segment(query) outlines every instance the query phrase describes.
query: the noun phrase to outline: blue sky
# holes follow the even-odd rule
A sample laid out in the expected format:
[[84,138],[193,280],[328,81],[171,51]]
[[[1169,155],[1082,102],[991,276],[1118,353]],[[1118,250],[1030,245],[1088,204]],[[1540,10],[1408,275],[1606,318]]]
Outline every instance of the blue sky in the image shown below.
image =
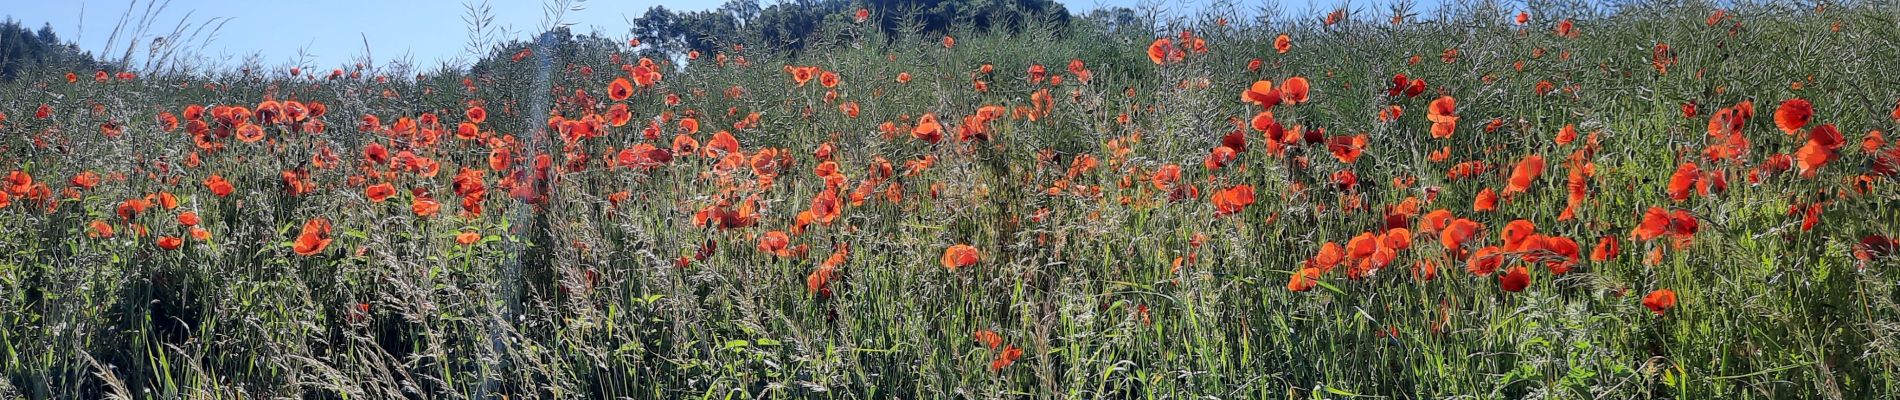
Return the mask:
[[[464,0],[330,0],[308,1],[206,0],[172,0],[155,18],[149,33],[138,40],[143,43],[169,31],[182,20],[200,25],[214,18],[228,18],[218,35],[201,49],[209,62],[232,65],[254,54],[266,68],[296,65],[320,70],[351,64],[363,52],[366,40],[376,64],[406,56],[420,67],[427,68],[465,55],[468,28],[464,20]],[[76,1],[42,0],[4,0],[8,4],[2,14],[35,29],[49,22],[62,39],[76,42],[85,50],[102,54],[116,22],[136,3],[133,15],[141,15],[150,0]],[[593,0],[582,3],[585,9],[566,16],[577,32],[598,31],[609,37],[625,38],[629,20],[658,3],[672,10],[695,10],[715,8],[726,0]],[[540,28],[543,17],[543,0],[490,0],[496,25],[519,37]],[[1058,0],[1076,14],[1105,6],[1139,7],[1140,0]],[[1295,0],[1284,6],[1291,12],[1314,9],[1333,1]],[[1165,0],[1177,13],[1196,8],[1193,1]],[[120,54],[124,49],[123,39],[109,51]],[[762,0],[762,7],[774,4],[776,0]]]

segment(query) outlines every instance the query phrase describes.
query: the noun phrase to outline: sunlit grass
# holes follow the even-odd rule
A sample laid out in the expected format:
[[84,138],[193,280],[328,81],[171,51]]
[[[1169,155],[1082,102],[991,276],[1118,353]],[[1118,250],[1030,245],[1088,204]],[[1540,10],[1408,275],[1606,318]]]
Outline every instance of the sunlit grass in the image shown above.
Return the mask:
[[[1465,6],[1439,20],[1390,21],[1383,11],[1356,11],[1329,25],[1320,14],[1264,24],[1219,16],[1159,23],[1157,32],[1108,31],[1083,23],[1065,31],[999,35],[963,31],[892,38],[861,24],[837,27],[849,41],[789,56],[754,46],[691,58],[641,59],[623,38],[578,37],[561,48],[498,45],[474,70],[425,73],[380,66],[121,77],[47,70],[0,88],[0,170],[10,171],[0,200],[0,397],[53,398],[512,398],[999,397],[1144,398],[1878,398],[1893,396],[1899,314],[1889,238],[1900,218],[1891,176],[1900,144],[1863,145],[1896,125],[1900,50],[1894,10],[1871,7],[1798,8],[1772,4],[1733,7],[1637,5],[1613,15],[1540,9],[1518,24],[1515,11]],[[1737,160],[1710,160],[1712,117],[1752,103]],[[1294,76],[1311,82],[1307,102],[1266,107],[1242,100],[1256,81],[1271,81],[1279,99]],[[1812,130],[1828,123],[1840,130],[1839,155],[1803,177]],[[1478,228],[1456,249],[1426,222],[1439,209]],[[1813,121],[1785,134],[1775,114],[1789,98],[1813,102]],[[1456,129],[1434,138],[1431,102],[1455,98]],[[1702,172],[1681,202],[1669,197],[1672,174],[1685,162]],[[1205,164],[1233,131],[1246,145],[1216,169]],[[1536,228],[1536,244],[1518,246],[1504,233],[1518,219]],[[1558,237],[1578,245],[1567,274],[1553,268]],[[1545,165],[1511,192],[1518,164],[1534,155]],[[1417,95],[1387,93],[1398,73],[1424,83]],[[1469,272],[1488,247],[1498,245],[1495,271]],[[1644,299],[1664,288],[1677,302],[1653,312]],[[1150,61],[1149,47],[1161,37],[1181,51]],[[1520,292],[1500,282],[1516,266],[1530,279]],[[1343,247],[1337,267],[1318,261],[1327,242]],[[1255,130],[1252,120],[1267,108],[1281,129]],[[915,126],[929,113],[941,123],[940,140]],[[1501,194],[1493,211],[1474,210],[1485,189]],[[1396,226],[1412,234],[1409,246],[1384,245]],[[312,114],[258,112],[298,102]],[[1791,156],[1787,172],[1772,172],[1772,154]],[[207,107],[195,134],[186,106]],[[215,174],[234,188],[221,197],[207,180]],[[382,183],[395,190],[377,202],[367,188]],[[1245,185],[1248,202],[1216,194]],[[101,177],[91,188],[72,179],[88,171]],[[796,66],[821,74],[800,85]],[[1594,260],[1604,237],[1618,246]],[[1580,137],[1559,144],[1565,125]],[[161,113],[185,122],[168,130]]]

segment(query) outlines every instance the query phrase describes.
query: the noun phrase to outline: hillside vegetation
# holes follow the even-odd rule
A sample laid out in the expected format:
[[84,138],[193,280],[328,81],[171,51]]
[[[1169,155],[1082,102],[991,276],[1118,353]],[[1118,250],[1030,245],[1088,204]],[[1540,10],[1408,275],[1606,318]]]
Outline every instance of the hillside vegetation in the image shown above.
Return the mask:
[[0,93],[0,398],[1484,398],[1724,398],[1861,399],[1900,396],[1900,289],[1893,236],[1900,231],[1900,145],[1889,140],[1900,119],[1900,8],[1887,4],[1814,5],[1659,2],[1604,7],[1453,4],[1430,16],[1381,6],[1251,19],[1217,6],[1190,18],[1107,12],[1024,24],[929,23],[877,4],[843,6],[821,17],[802,45],[752,35],[643,37],[549,31],[533,40],[485,45],[481,62],[429,72],[386,66],[249,68],[193,73],[57,64],[26,69]]

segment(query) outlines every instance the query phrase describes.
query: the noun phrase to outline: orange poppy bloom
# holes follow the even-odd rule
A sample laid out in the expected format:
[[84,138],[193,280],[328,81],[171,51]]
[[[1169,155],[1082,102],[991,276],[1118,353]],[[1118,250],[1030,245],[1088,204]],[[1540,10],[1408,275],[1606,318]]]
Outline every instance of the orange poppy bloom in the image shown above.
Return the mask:
[[470,106],[465,112],[465,116],[466,122],[477,124],[483,123],[488,115],[484,107],[478,106]]
[[1449,96],[1442,96],[1429,104],[1427,119],[1432,122],[1431,135],[1435,138],[1441,139],[1450,137],[1455,129],[1458,118],[1455,114],[1456,110],[1456,99]]
[[801,87],[805,86],[809,81],[815,78],[818,71],[817,67],[803,66],[788,66],[783,67],[784,71],[790,74],[796,86]]
[[991,371],[998,371],[1011,365],[1023,355],[1023,350],[1017,346],[1011,345],[1001,350],[992,362],[990,366]]
[[620,77],[611,82],[608,88],[608,97],[615,101],[625,101],[632,95],[633,87],[632,83],[624,77]]
[[973,332],[973,339],[985,347],[992,349],[998,349],[1002,344],[1003,337],[995,331],[980,329]]
[[1527,191],[1532,183],[1540,176],[1546,166],[1542,155],[1531,155],[1520,161],[1514,168],[1503,194],[1510,195]]
[[71,184],[81,189],[91,189],[97,186],[101,180],[97,173],[90,171],[84,171],[74,176],[70,181]]
[[1175,184],[1181,177],[1181,169],[1178,165],[1168,164],[1159,168],[1151,175],[1150,180],[1153,186],[1157,189],[1165,191],[1172,190]]
[[1566,124],[1559,132],[1554,141],[1557,145],[1568,145],[1576,140],[1579,135],[1574,124]]
[[219,175],[212,175],[206,179],[203,183],[213,194],[219,197],[226,197],[234,191],[234,187],[227,181]]
[[1522,219],[1516,219],[1506,224],[1506,226],[1499,231],[1500,240],[1503,244],[1502,251],[1511,252],[1515,252],[1521,250],[1528,240],[1535,236],[1536,229],[1535,224],[1528,220]]
[[332,241],[330,235],[332,228],[330,222],[322,218],[314,218],[309,220],[304,224],[298,237],[294,243],[293,250],[298,254],[304,256],[311,256],[322,252]]
[[1661,316],[1666,311],[1675,307],[1677,302],[1677,295],[1673,290],[1667,289],[1657,289],[1645,296],[1642,302],[1644,306],[1648,308],[1654,313]]
[[772,254],[778,257],[788,257],[792,256],[789,236],[784,231],[771,231],[761,236],[758,245],[759,250]]
[[819,75],[820,85],[826,88],[835,88],[840,82],[840,76],[834,72],[826,71]]
[[1567,38],[1575,38],[1579,36],[1579,33],[1575,27],[1574,22],[1570,19],[1564,19],[1557,24],[1555,31],[1555,33],[1559,36]]
[[1218,191],[1211,197],[1216,209],[1216,216],[1221,216],[1235,214],[1243,210],[1254,202],[1255,198],[1254,188],[1250,185],[1238,185],[1227,189]]
[[941,258],[941,263],[946,269],[955,270],[976,265],[980,260],[980,255],[978,251],[975,247],[965,244],[959,244],[948,247],[944,252]]
[[[1328,242],[1323,244],[1317,253],[1305,262],[1305,267],[1317,270],[1319,272],[1329,271],[1338,266],[1345,258],[1346,254],[1342,247],[1333,242]],[[1319,275],[1316,272],[1315,279]]]
[[829,225],[841,215],[842,204],[839,197],[836,189],[826,189],[813,198],[811,205],[808,211],[812,213],[814,220],[822,224]]
[[479,233],[472,231],[465,231],[455,235],[455,240],[458,245],[467,246],[477,243],[481,239],[481,235]]
[[914,138],[928,142],[933,144],[941,141],[943,134],[943,127],[938,121],[935,113],[928,113],[919,118],[918,124],[911,130],[911,134]]
[[1153,63],[1160,65],[1172,62],[1178,61],[1183,57],[1184,53],[1174,45],[1171,39],[1163,37],[1157,39],[1148,46],[1147,51],[1147,55]]
[[151,206],[151,202],[144,199],[129,199],[119,204],[115,212],[124,219],[129,220],[134,219],[137,215],[142,213]]
[[1814,112],[1812,104],[1804,99],[1795,98],[1786,100],[1779,105],[1774,115],[1776,126],[1790,136],[1811,122]]
[[1309,267],[1301,269],[1299,272],[1293,273],[1287,285],[1288,291],[1299,292],[1303,292],[1308,291],[1317,286],[1321,275],[1321,270],[1316,268]]
[[164,250],[176,250],[182,247],[183,242],[182,238],[174,236],[163,236],[157,239],[156,243],[158,247]]
[[1488,246],[1475,250],[1467,260],[1466,270],[1476,276],[1488,276],[1494,273],[1502,266],[1504,259],[1501,249],[1496,246]]
[[1796,167],[1801,173],[1803,177],[1812,178],[1818,173],[1818,169],[1831,161],[1839,158],[1838,149],[1844,145],[1844,139],[1838,130],[1831,124],[1824,124],[1810,130],[1810,137],[1806,142],[1795,154]]
[[1367,146],[1368,136],[1362,133],[1357,135],[1347,136],[1334,136],[1327,141],[1327,147],[1329,152],[1334,158],[1343,163],[1352,164],[1363,155],[1364,148]]
[[194,212],[187,211],[180,213],[177,217],[177,221],[180,225],[190,227],[199,224],[201,221],[200,217]]
[[1672,175],[1667,186],[1667,193],[1671,200],[1679,202],[1686,200],[1690,197],[1699,180],[1699,167],[1694,162],[1685,162],[1678,167]]
[[373,202],[380,203],[395,195],[396,191],[392,184],[384,183],[380,183],[367,187],[365,190],[366,197]]
[[1486,187],[1476,197],[1473,204],[1474,211],[1479,212],[1484,212],[1495,211],[1497,208],[1498,196],[1493,189]]
[[1287,34],[1283,33],[1274,38],[1273,45],[1277,53],[1282,54],[1288,53],[1291,48],[1291,43],[1290,38]]
[[1617,240],[1614,236],[1604,236],[1599,241],[1597,245],[1593,248],[1590,259],[1597,262],[1607,261],[1616,257],[1619,252],[1619,248]]
[[422,218],[426,218],[438,213],[441,207],[440,203],[424,193],[419,193],[412,201],[411,209],[413,214]]
[[[93,220],[88,225],[89,229],[86,235],[93,238],[111,238],[114,234],[114,229],[108,224],[102,220]],[[0,193],[0,197],[5,197],[4,193]]]
[[1301,76],[1295,76],[1287,79],[1282,85],[1282,93],[1288,103],[1293,104],[1299,104],[1307,102],[1309,98],[1310,84],[1307,79]]
[[260,126],[246,122],[239,125],[235,128],[235,134],[238,139],[246,143],[255,143],[261,141],[265,136],[265,132]]

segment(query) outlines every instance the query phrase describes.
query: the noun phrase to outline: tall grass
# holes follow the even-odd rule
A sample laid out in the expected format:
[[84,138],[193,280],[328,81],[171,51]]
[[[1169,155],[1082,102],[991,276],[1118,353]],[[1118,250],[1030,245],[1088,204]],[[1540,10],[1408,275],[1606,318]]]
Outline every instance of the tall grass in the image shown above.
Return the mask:
[[[622,37],[492,45],[475,67],[419,75],[405,66],[186,74],[151,68],[130,79],[50,71],[0,88],[0,169],[10,171],[0,239],[0,398],[1010,398],[1891,398],[1900,310],[1892,257],[1862,244],[1864,237],[1896,234],[1895,188],[1860,142],[1871,131],[1893,132],[1900,50],[1895,8],[1866,5],[1734,4],[1712,25],[1713,6],[1692,2],[1626,4],[1613,11],[1540,3],[1519,7],[1466,3],[1392,23],[1393,8],[1355,7],[1330,26],[1317,14],[1253,20],[1226,10],[1110,31],[1093,22],[1008,36],[964,31],[894,37],[858,23],[832,26],[839,41],[791,57],[737,39],[720,54],[654,60],[665,78],[616,102],[608,86],[640,61]],[[1505,224],[1523,218],[1544,235],[1575,239],[1586,256],[1601,237],[1618,237],[1622,250],[1559,276],[1518,254],[1504,264],[1531,267],[1529,288],[1509,293],[1426,235],[1369,278],[1329,272],[1312,291],[1290,292],[1288,282],[1323,245],[1383,231],[1388,208],[1410,198],[1485,225],[1471,247],[1499,244]],[[1338,161],[1325,144],[1294,144],[1276,155],[1261,132],[1239,127],[1262,109],[1237,99],[1253,82],[1297,76],[1311,80],[1311,102],[1273,108],[1276,122],[1333,137],[1368,136],[1363,157]],[[156,122],[191,105],[246,107],[286,101],[327,105],[321,134],[252,114],[265,138],[245,143],[208,115],[205,139]],[[1795,153],[1808,138],[1775,127],[1777,105],[1797,97],[1814,103],[1814,123],[1836,125],[1849,143],[1811,179],[1790,171],[1746,179],[1772,153]],[[803,254],[775,255],[760,248],[767,232],[788,231],[827,186],[816,151],[829,144],[845,204],[837,220],[787,236]],[[1756,114],[1742,128],[1751,152],[1737,163],[1706,161],[1713,112],[1752,99]],[[669,151],[680,134],[709,147],[719,130],[736,137],[743,159],[685,151],[649,169],[620,164],[618,151],[646,143]],[[1566,124],[1599,141],[1581,210],[1565,221],[1567,158],[1585,144],[1552,141]],[[1689,212],[1701,226],[1683,245],[1630,238],[1650,206]],[[1728,189],[1675,202],[1665,193],[1672,174],[1685,161],[1726,174]],[[1513,165],[1533,154],[1549,160],[1541,178],[1488,213],[1472,210],[1481,190],[1504,190]],[[756,199],[756,227],[696,227],[697,211]],[[1205,40],[1208,49],[1158,66],[1143,51],[1159,36],[1184,44],[1183,30]],[[1007,107],[983,141],[958,141],[955,129],[987,104]],[[1450,139],[1432,138],[1428,102],[1454,96],[1460,121]],[[1233,215],[1217,215],[1212,193],[1244,183],[1259,196]],[[1177,200],[1151,182],[1153,173],[1172,163],[1199,193]],[[1201,163],[1236,128],[1249,144],[1230,165],[1210,170]],[[310,256],[296,252],[306,221],[329,220],[333,242]],[[842,78],[836,88],[794,83],[787,66],[815,66]],[[467,213],[455,176],[479,170],[481,213]],[[943,120],[946,139],[932,145],[909,131],[927,112]],[[946,269],[944,251],[960,243],[979,249],[976,265]],[[455,137],[470,106],[487,110],[478,141]],[[1386,95],[1398,73],[1429,83],[1422,96]],[[849,247],[823,292],[808,285],[830,255]],[[1652,313],[1642,298],[1657,288],[1675,291],[1677,307]],[[177,199],[124,218],[121,205],[164,193]],[[1018,114],[1047,88],[1051,111],[1032,120]],[[1493,167],[1470,178],[1449,177],[1453,165],[1475,160]],[[419,192],[441,203],[441,212],[424,218],[411,210]],[[313,191],[291,194],[283,172],[306,172]],[[196,213],[209,239],[191,238],[179,214]],[[1032,83],[1024,72],[1036,63],[1065,81]],[[367,187],[388,182],[397,190],[388,201],[371,201]],[[217,174],[237,189],[220,197],[202,182]],[[1652,63],[1662,42],[1676,59],[1664,74]],[[632,111],[626,126],[605,123],[617,103]],[[1008,347],[1023,351],[1011,366],[991,367]],[[1807,204],[1821,204],[1818,225],[1802,227]],[[103,177],[93,189],[69,181],[86,171]],[[1376,117],[1390,104],[1405,110],[1393,123]],[[1575,39],[1553,32],[1564,19],[1575,21]],[[1066,70],[1072,59],[1084,62],[1091,81]],[[1437,264],[1436,279],[1420,279],[1419,262]],[[983,344],[976,332],[996,332],[1003,346]],[[159,237],[184,238],[177,250],[159,248]],[[1355,188],[1336,184],[1341,170],[1357,175]],[[1284,32],[1292,48],[1280,55],[1272,42]],[[1070,173],[1085,154],[1101,165]],[[399,120],[440,119],[406,131]],[[534,173],[538,155],[549,157],[546,177]],[[703,128],[692,134],[679,121],[691,115]],[[599,137],[563,137],[592,126]],[[95,220],[115,233],[95,238]]]

